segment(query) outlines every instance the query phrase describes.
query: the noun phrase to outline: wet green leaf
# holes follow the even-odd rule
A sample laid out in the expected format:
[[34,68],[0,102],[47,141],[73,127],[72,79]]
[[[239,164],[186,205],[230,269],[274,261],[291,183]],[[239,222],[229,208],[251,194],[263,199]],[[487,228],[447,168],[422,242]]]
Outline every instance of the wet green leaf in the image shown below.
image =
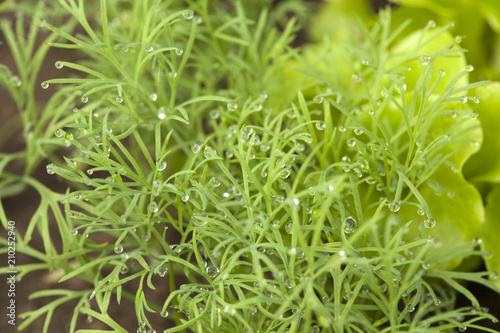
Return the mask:
[[[491,258],[486,258],[485,262],[488,269],[497,273],[500,272],[500,262],[499,258],[500,254],[500,185],[496,185],[487,197],[486,214],[486,218],[482,240],[483,240],[482,245],[484,251],[491,251],[492,255]],[[500,288],[500,279],[497,278],[493,280]],[[492,275],[493,279],[494,275]]]
[[472,94],[476,95],[480,98],[480,102],[475,110],[479,115],[484,134],[484,140],[480,150],[467,162],[464,168],[464,174],[473,181],[478,182],[500,182],[500,156],[498,153],[500,150],[500,140],[497,139],[500,132],[500,82],[495,82],[483,87],[477,88]]

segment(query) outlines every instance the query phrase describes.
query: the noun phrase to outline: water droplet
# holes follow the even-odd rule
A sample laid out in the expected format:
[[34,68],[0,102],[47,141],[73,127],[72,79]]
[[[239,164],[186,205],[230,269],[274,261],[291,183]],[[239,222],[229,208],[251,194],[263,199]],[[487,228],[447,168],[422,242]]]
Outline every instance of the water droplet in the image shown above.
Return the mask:
[[158,96],[157,95],[156,93],[151,93],[149,96],[149,97],[152,101],[156,101]]
[[81,102],[83,103],[87,103],[88,101],[88,96],[85,95],[81,97]]
[[424,226],[427,228],[433,228],[436,224],[436,222],[434,218],[433,217],[429,217],[424,220]]
[[321,104],[323,102],[324,98],[323,96],[315,96],[314,99],[313,99],[316,104]]
[[498,273],[494,271],[493,271],[489,273],[489,278],[492,280],[497,280],[498,278]]
[[129,50],[130,49],[126,46],[123,46],[121,49],[122,52],[127,53]]
[[461,103],[466,103],[468,101],[468,97],[466,96],[461,96],[460,95],[459,100]]
[[473,241],[474,242],[478,244],[481,244],[482,243],[482,239],[480,238],[474,238]]
[[65,140],[69,141],[73,140],[73,134],[69,133],[67,133],[65,135],[64,134]]
[[121,97],[117,97],[116,96],[115,101],[120,104],[123,102],[123,98]]
[[419,207],[417,210],[417,214],[421,216],[425,215],[425,209],[424,211],[423,207]]
[[158,207],[156,203],[156,202],[152,201],[154,202],[152,202],[148,205],[148,209],[151,213],[155,213],[158,212]]
[[219,178],[215,177],[213,178],[212,179],[212,185],[215,187],[219,187],[221,184],[221,182]]
[[422,267],[425,271],[426,270],[430,267],[430,263],[428,262],[424,262],[422,263]]
[[346,127],[344,125],[340,125],[339,124],[338,129],[340,132],[345,132],[346,131]]
[[166,169],[167,165],[167,161],[166,160],[162,160],[159,166],[158,167],[158,171],[162,171]]
[[145,51],[147,52],[151,52],[153,51],[153,47],[149,44],[145,44]]
[[322,121],[320,121],[316,123],[316,127],[317,129],[322,131],[323,130],[326,128],[326,124]]
[[390,202],[389,202],[388,206],[390,211],[393,212],[397,212],[399,211],[401,206],[399,201],[395,200]]
[[353,73],[351,77],[354,83],[360,83],[361,81],[361,79],[359,73]]
[[289,177],[290,175],[290,170],[286,169],[280,174],[280,178],[285,179]]
[[452,112],[451,114],[451,118],[455,119],[457,117],[457,113],[456,112]]
[[436,22],[432,20],[429,20],[427,24],[427,27],[431,29],[435,28],[436,26]]
[[477,104],[480,102],[480,98],[476,96],[472,97],[471,96],[472,101]]
[[465,332],[467,329],[467,327],[465,326],[459,326],[458,329],[460,332]]
[[218,156],[216,151],[213,147],[207,146],[206,145],[204,152],[205,159],[206,158],[210,158]]
[[197,142],[193,144],[191,149],[194,154],[195,152],[195,154],[199,152],[200,151],[202,146],[202,142],[201,141],[197,141]]
[[53,175],[55,173],[53,169],[54,165],[55,164],[49,164],[46,166],[46,170],[48,174]]
[[359,129],[355,129],[354,132],[355,134],[359,136],[363,134],[363,131]]
[[387,90],[385,88],[381,90],[381,96],[385,98],[388,97],[389,94]]
[[49,83],[45,81],[44,80],[41,84],[42,89],[48,89],[49,87]]
[[415,309],[415,305],[414,307],[411,303],[407,305],[406,310],[409,312],[413,312]]
[[362,59],[362,65],[367,66],[370,64],[369,60],[365,58],[366,59]]
[[183,54],[183,50],[182,48],[178,48],[175,50],[175,54],[178,56],[181,56]]
[[193,214],[193,224],[198,227],[204,227],[209,222],[205,219],[208,217],[206,213],[203,211],[198,211],[194,213]]
[[344,221],[344,232],[348,234],[350,234],[354,232],[357,228],[357,222],[353,217],[349,216]]
[[76,236],[78,234],[78,230],[76,229],[71,229],[70,232],[71,235]]
[[57,137],[62,137],[64,135],[64,131],[60,129],[58,129],[54,131],[54,135]]
[[386,284],[382,284],[378,286],[377,287],[377,288],[380,292],[385,293],[387,290],[387,286]]
[[443,77],[445,75],[445,71],[443,70],[439,70],[438,72],[438,76]]
[[476,112],[471,112],[470,117],[472,118],[470,119],[476,120],[478,117],[478,113]]
[[232,102],[227,103],[227,109],[232,112],[233,111],[235,111],[238,107],[237,103],[234,101],[230,101]]
[[356,144],[355,140],[352,138],[351,138],[347,140],[347,146],[350,147],[354,147]]
[[469,65],[466,66],[466,71],[468,72],[472,72],[474,70],[474,66],[469,64]]
[[293,222],[288,222],[285,226],[285,231],[290,234],[292,233],[293,229]]
[[213,110],[211,111],[210,111],[209,115],[212,120],[215,120],[219,118],[220,116],[218,111],[214,110]]
[[420,63],[425,66],[429,64],[431,62],[432,58],[429,56],[425,55],[421,55],[419,58]]
[[215,278],[219,273],[219,269],[213,266],[208,266],[206,269],[207,274],[212,278]]
[[189,10],[183,13],[183,15],[184,19],[189,20],[193,19],[194,15],[194,12],[191,10]]
[[123,251],[123,246],[120,244],[119,244],[115,246],[114,251],[117,254],[121,254]]
[[177,77],[177,72],[174,71],[170,71],[169,73],[169,77],[173,79]]
[[349,300],[351,297],[352,293],[353,294],[352,290],[351,292],[347,291],[345,291],[343,295],[343,297],[345,300]]
[[182,202],[187,202],[189,199],[190,198],[189,195],[185,194],[184,196],[183,194],[180,198]]
[[62,69],[63,67],[63,63],[59,61],[56,61],[55,64],[56,69]]

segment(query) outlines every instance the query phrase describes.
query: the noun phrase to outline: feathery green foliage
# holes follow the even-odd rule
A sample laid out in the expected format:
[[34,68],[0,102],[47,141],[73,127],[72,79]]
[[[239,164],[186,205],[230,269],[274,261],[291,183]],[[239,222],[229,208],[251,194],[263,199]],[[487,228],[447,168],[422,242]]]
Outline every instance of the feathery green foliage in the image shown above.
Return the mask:
[[[266,1],[225,2],[195,1],[92,1],[58,0],[57,16],[43,18],[45,3],[25,15],[33,21],[28,35],[22,33],[22,14],[12,28],[5,20],[1,26],[20,72],[17,79],[3,66],[1,80],[17,103],[26,141],[25,151],[1,155],[2,196],[16,194],[29,185],[38,191],[42,200],[24,235],[17,234],[17,251],[38,259],[40,263],[18,267],[20,277],[36,271],[62,271],[61,282],[79,277],[88,283],[88,290],[41,290],[32,297],[58,296],[42,308],[24,314],[20,330],[42,315],[46,318],[44,332],[48,332],[54,309],[77,298],[70,332],[92,332],[79,327],[81,313],[104,323],[111,331],[126,332],[119,319],[110,317],[108,310],[122,301],[134,301],[138,332],[152,331],[179,332],[438,332],[480,326],[476,321],[493,318],[461,283],[480,283],[498,292],[498,287],[487,278],[496,273],[453,270],[467,257],[487,256],[474,239],[481,236],[481,212],[472,212],[467,226],[441,205],[481,198],[462,177],[462,165],[480,146],[481,127],[473,108],[477,98],[467,92],[488,83],[484,81],[469,83],[464,52],[448,31],[452,25],[437,27],[432,23],[413,33],[391,23],[391,10],[382,11],[377,22],[359,25],[351,40],[325,42],[302,52],[290,46],[307,9],[301,1],[283,2],[274,8]],[[41,111],[34,100],[35,80],[49,47],[76,50],[80,61],[58,60],[54,67],[73,69],[72,74],[62,78],[45,78],[40,87],[55,92]],[[45,158],[47,174],[64,179],[68,185],[66,193],[55,193],[30,175]],[[54,216],[63,249],[57,250],[49,233],[49,214]],[[24,175],[2,172],[9,162],[25,161]],[[148,298],[146,290],[155,290],[154,280],[168,286],[169,294]],[[31,248],[29,239],[37,231],[43,239],[44,253]],[[152,316],[174,318],[169,327],[152,327]],[[454,303],[459,292],[471,301],[471,307],[457,308]],[[45,44],[35,51],[35,37],[42,32],[48,36]],[[124,284],[136,280],[138,286],[132,294]],[[6,229],[8,220],[1,205],[0,217]]]

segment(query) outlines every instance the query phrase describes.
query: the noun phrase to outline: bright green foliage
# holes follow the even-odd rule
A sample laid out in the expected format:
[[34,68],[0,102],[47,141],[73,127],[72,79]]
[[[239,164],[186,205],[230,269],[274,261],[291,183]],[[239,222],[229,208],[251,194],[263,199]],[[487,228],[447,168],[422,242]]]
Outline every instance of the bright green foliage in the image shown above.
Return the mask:
[[[176,326],[160,328],[166,332],[372,332],[440,332],[459,327],[476,327],[479,319],[497,320],[481,309],[476,297],[460,283],[469,281],[485,285],[498,293],[498,287],[487,279],[492,272],[461,272],[451,270],[465,258],[485,256],[474,239],[481,236],[485,214],[478,191],[460,173],[466,160],[480,148],[482,131],[473,110],[477,98],[468,91],[486,85],[485,81],[469,83],[464,52],[448,31],[452,26],[421,26],[416,32],[391,24],[391,11],[383,10],[375,23],[357,23],[357,39],[339,35],[302,51],[289,46],[297,29],[295,19],[284,23],[287,10],[300,16],[307,8],[300,2],[285,2],[275,8],[265,1],[218,2],[204,1],[100,1],[98,7],[71,0],[59,0],[61,12],[70,17],[64,28],[45,20],[39,24],[50,33],[49,46],[80,51],[86,59],[76,62],[59,60],[55,68],[69,67],[81,73],[81,77],[48,78],[41,84],[44,89],[63,84],[39,115],[32,95],[8,87],[18,103],[28,146],[24,153],[2,155],[2,168],[15,160],[26,161],[26,177],[4,173],[1,180],[9,189],[2,196],[12,195],[27,185],[35,188],[43,199],[25,234],[19,236],[18,250],[39,259],[42,264],[19,267],[20,276],[39,270],[61,271],[63,281],[79,277],[89,283],[87,291],[51,290],[58,298],[39,309],[24,314],[23,328],[44,314],[48,333],[54,308],[70,300],[79,299],[71,325],[72,332],[79,328],[78,316],[81,312],[122,333],[127,330],[107,312],[115,301],[133,300],[139,333],[151,329],[150,318],[171,313]],[[67,193],[55,193],[30,176],[43,154],[49,161],[47,172],[68,182]],[[54,213],[63,247],[59,254],[48,235],[48,211]],[[170,291],[151,300],[149,290],[155,290],[153,277],[163,278]],[[43,236],[45,253],[34,250],[28,243],[36,230]],[[475,309],[455,307],[456,292],[466,295]],[[4,69],[1,83],[8,85],[16,80]],[[11,49],[25,42],[22,36],[8,41]],[[124,284],[134,279],[139,286],[131,293]],[[62,159],[55,152],[64,145],[69,148]],[[80,24],[86,34],[74,34],[72,28]],[[21,68],[24,82],[35,75]],[[4,33],[13,35],[10,25],[3,23]],[[32,55],[19,56],[18,67]],[[2,209],[0,217],[6,228],[8,220]],[[37,22],[42,12],[41,6],[32,19]],[[33,297],[48,296],[43,290]]]
[[481,99],[481,103],[477,107],[475,111],[479,114],[484,135],[483,143],[479,152],[470,159],[465,166],[464,173],[472,180],[476,182],[489,182],[496,183],[500,182],[500,156],[494,152],[500,151],[500,143],[497,138],[500,128],[500,116],[497,109],[500,105],[500,82],[495,82],[483,87],[479,88],[475,90],[475,94]]
[[486,260],[486,264],[488,269],[492,270],[491,278],[499,287],[500,283],[498,279],[498,272],[500,268],[500,262],[494,259],[493,254],[497,254],[499,250],[500,238],[499,232],[498,234],[500,217],[500,208],[498,204],[500,201],[500,185],[496,185],[487,197],[486,216],[486,220],[484,228],[484,234],[483,247],[489,254]]
[[479,70],[474,74],[474,78],[498,80],[500,71],[498,42],[500,38],[500,14],[497,0],[479,0],[475,1],[465,0],[389,0],[402,6],[394,12],[394,18],[397,23],[412,18],[412,27],[416,28],[431,20],[437,22],[437,24],[442,25],[454,22],[453,33],[464,48],[468,50],[467,59]]

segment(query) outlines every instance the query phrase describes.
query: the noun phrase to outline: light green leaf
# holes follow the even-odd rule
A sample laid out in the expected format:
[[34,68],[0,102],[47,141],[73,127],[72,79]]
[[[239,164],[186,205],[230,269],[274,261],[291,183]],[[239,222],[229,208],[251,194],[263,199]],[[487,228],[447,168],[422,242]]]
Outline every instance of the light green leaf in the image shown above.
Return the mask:
[[477,95],[481,101],[475,110],[479,115],[484,135],[483,143],[478,153],[472,156],[470,160],[465,164],[464,171],[465,176],[475,182],[492,182],[496,183],[500,182],[500,156],[498,153],[500,150],[500,140],[498,140],[498,133],[500,133],[500,82],[496,82],[474,90],[473,95]]
[[[487,203],[485,211],[486,215],[486,220],[484,226],[484,230],[482,240],[482,246],[483,250],[492,252],[492,257],[485,260],[487,269],[497,273],[500,272],[500,259],[499,261],[500,252],[500,185],[495,185],[494,189],[490,193],[487,198]],[[500,279],[497,278],[492,281],[500,288]],[[492,276],[494,277],[494,272]]]

